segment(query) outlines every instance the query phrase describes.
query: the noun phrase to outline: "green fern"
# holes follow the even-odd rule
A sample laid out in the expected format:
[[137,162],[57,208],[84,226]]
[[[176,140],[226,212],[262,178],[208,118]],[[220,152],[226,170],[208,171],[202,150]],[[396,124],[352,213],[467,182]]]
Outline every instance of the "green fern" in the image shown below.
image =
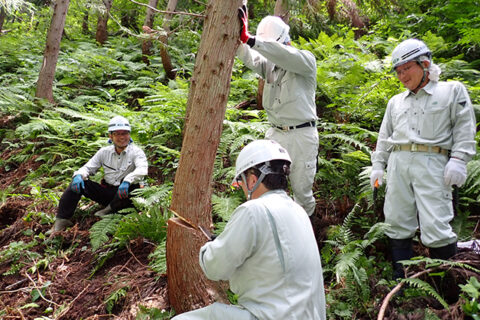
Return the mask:
[[92,247],[92,251],[98,250],[99,248],[110,240],[109,235],[113,235],[117,230],[119,224],[123,217],[122,215],[116,214],[112,214],[106,216],[102,219],[95,223],[90,229],[90,240]]
[[429,295],[436,299],[439,303],[441,303],[444,308],[447,309],[449,308],[449,304],[445,301],[431,285],[424,281],[420,279],[416,278],[404,278],[406,279],[402,279],[402,282],[409,285],[409,286],[414,287],[421,291],[422,292],[427,295]]
[[166,273],[166,268],[167,263],[166,258],[166,243],[165,241],[161,243],[157,245],[157,246],[153,252],[149,254],[148,258],[150,259],[149,265],[159,276],[162,274]]
[[243,201],[238,197],[230,196],[224,196],[222,195],[218,196],[214,194],[212,197],[213,212],[225,221],[229,220],[233,212]]
[[117,304],[128,295],[129,286],[125,286],[116,290],[109,295],[105,301],[105,306],[108,313],[111,313],[116,304]]

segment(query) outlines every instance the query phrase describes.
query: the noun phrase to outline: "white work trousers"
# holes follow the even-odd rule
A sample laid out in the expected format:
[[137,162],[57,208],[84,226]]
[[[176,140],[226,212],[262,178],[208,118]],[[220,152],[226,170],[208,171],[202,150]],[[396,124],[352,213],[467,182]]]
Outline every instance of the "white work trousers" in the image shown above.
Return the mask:
[[259,320],[247,310],[241,307],[233,305],[229,305],[221,303],[215,302],[209,306],[188,312],[176,316],[171,320],[238,320]]
[[449,158],[445,155],[423,152],[395,151],[390,154],[387,170],[387,187],[384,208],[385,222],[392,226],[385,234],[392,239],[402,239],[413,238],[418,227],[420,227],[421,240],[424,245],[431,248],[441,247],[455,242],[457,238],[450,225],[453,215],[452,195],[451,187],[444,184],[444,170]]
[[287,150],[292,160],[291,171],[289,177],[294,200],[303,207],[309,216],[315,211],[315,197],[314,199],[312,188],[316,172],[317,159],[319,143],[318,132],[316,127],[307,127],[285,131],[275,128],[270,128],[267,132],[265,137],[277,142]]

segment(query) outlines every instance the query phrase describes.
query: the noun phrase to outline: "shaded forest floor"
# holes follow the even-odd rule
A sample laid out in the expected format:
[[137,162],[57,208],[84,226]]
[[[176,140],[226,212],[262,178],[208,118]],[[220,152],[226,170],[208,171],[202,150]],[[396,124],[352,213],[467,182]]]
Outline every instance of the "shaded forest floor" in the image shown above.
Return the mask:
[[[139,308],[169,310],[166,275],[155,273],[148,265],[148,256],[154,249],[154,245],[142,239],[132,240],[126,248],[119,251],[100,268],[96,269],[99,258],[91,249],[88,229],[99,219],[90,215],[78,220],[76,224],[66,232],[61,232],[37,242],[27,250],[30,257],[12,257],[0,263],[0,308],[7,312],[3,319],[31,319],[54,316],[42,312],[49,309],[56,313],[54,319],[139,319]],[[446,293],[445,299],[450,305],[450,310],[445,310],[434,298],[422,297],[407,299],[392,299],[387,309],[385,319],[425,319],[424,308],[431,308],[440,319],[464,319],[458,284],[463,284],[473,275],[480,279],[480,275],[458,268],[448,268],[446,277],[440,282],[431,281],[431,285],[438,286]],[[30,243],[33,235],[44,233],[52,226],[48,223],[42,224],[36,219],[27,219],[28,212],[34,210],[55,214],[55,208],[48,207],[47,202],[34,202],[33,198],[18,196],[8,198],[0,207],[0,249],[4,250],[13,243],[19,244]],[[325,208],[317,207],[317,215],[312,221],[319,245],[325,240],[328,226],[342,223],[352,206],[347,201],[337,207],[336,216],[330,216]],[[0,191],[10,186],[18,186],[27,174],[40,165],[32,159],[7,172],[4,168],[0,168]],[[470,250],[459,253],[454,259],[460,261],[470,261],[472,266],[480,269],[480,257]],[[372,294],[379,298],[378,306],[391,289],[384,285],[379,285],[372,278]],[[35,253],[43,253],[53,247],[57,248],[59,253],[50,261],[37,261]],[[426,248],[416,247],[415,252],[420,255],[427,255]],[[383,251],[388,258],[387,249],[380,244],[376,251]],[[3,153],[0,157],[6,161],[12,154]],[[17,272],[8,272],[15,266],[19,268]],[[10,193],[20,192],[20,186]],[[408,315],[404,315],[405,310],[412,310]],[[355,319],[372,319],[363,316]],[[31,262],[26,264],[20,263],[27,260]],[[29,190],[21,190],[25,194]]]

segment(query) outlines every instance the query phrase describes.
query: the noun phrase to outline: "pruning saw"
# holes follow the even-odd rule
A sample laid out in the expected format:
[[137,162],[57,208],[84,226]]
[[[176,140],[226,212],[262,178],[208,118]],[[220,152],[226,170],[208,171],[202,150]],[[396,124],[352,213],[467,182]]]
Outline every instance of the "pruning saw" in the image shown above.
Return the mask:
[[201,232],[209,241],[212,240],[211,236],[208,234],[204,228],[195,224],[191,221],[189,219],[185,218],[172,209],[171,208],[169,209],[174,215],[174,216],[178,218],[185,223],[194,229],[195,229]]

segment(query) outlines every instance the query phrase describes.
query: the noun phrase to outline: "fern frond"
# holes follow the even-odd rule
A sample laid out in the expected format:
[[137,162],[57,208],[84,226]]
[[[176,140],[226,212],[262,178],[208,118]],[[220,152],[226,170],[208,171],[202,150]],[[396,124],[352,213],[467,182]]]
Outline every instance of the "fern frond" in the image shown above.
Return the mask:
[[160,275],[160,274],[164,274],[166,271],[166,242],[164,241],[157,245],[157,246],[153,252],[149,254],[148,258],[150,259],[149,265],[154,271]]
[[324,139],[334,139],[339,140],[344,143],[348,145],[350,145],[362,150],[368,154],[372,153],[371,152],[371,149],[364,143],[351,136],[341,133],[330,133],[332,134],[327,134],[320,136]]
[[235,209],[241,204],[241,200],[237,197],[225,196],[222,195],[218,196],[213,193],[212,198],[213,212],[223,219],[221,220],[227,221],[230,219],[231,215]]
[[92,251],[95,251],[110,240],[108,234],[113,235],[116,231],[118,226],[123,216],[118,214],[112,214],[106,216],[102,219],[94,224],[90,229],[90,240],[92,247]]
[[432,286],[426,282],[417,278],[406,278],[401,281],[403,282],[424,292],[424,293],[429,295],[436,299],[445,309],[448,309],[449,307],[448,303],[444,300]]

